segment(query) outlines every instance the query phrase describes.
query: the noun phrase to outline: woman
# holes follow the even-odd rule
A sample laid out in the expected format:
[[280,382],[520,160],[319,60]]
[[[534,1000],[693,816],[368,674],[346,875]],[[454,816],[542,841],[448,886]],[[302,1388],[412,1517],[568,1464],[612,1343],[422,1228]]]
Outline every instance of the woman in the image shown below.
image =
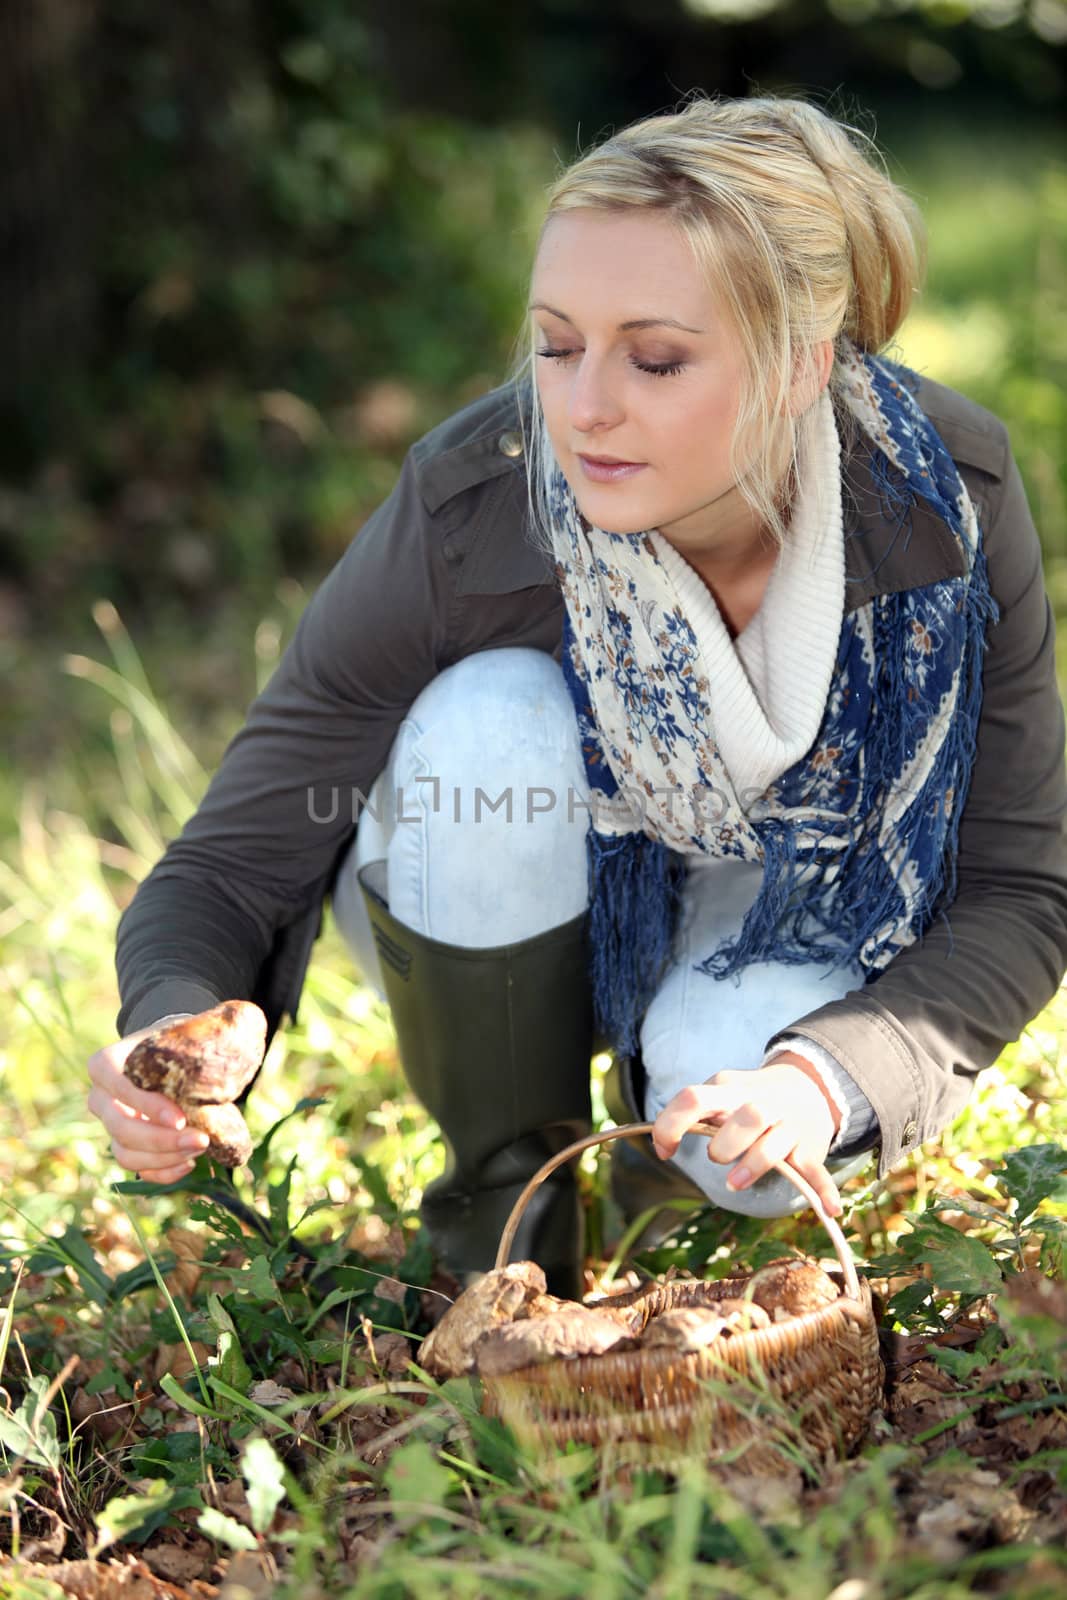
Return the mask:
[[[641,121],[579,159],[553,186],[531,280],[531,352],[512,383],[468,407],[414,446],[395,490],[312,600],[276,674],[230,747],[199,811],[140,888],[119,929],[120,1040],[92,1057],[90,1105],[108,1127],[119,1163],[167,1182],[186,1172],[201,1143],[169,1105],[124,1083],[121,1062],[145,1027],[241,995],[293,1016],[326,893],[363,971],[390,999],[407,1080],[442,1126],[449,1165],[424,1196],[423,1215],[442,1260],[460,1274],[488,1266],[516,1193],[547,1155],[587,1129],[593,1043],[615,1047],[624,1114],[655,1119],[653,1152],[616,1147],[614,1187],[627,1215],[672,1190],[759,1215],[783,1215],[798,1203],[770,1162],[788,1159],[838,1212],[836,1182],[880,1145],[883,1172],[960,1110],[972,1079],[1050,998],[1067,964],[1063,732],[1038,544],[1002,424],[960,396],[880,360],[918,289],[921,253],[914,211],[850,131],[797,100],[693,101],[677,114]],[[562,1171],[537,1194],[516,1249],[541,1261],[558,1292],[577,1292],[581,1225],[573,1173]],[[687,1132],[701,1119],[718,1125],[711,1140]]]

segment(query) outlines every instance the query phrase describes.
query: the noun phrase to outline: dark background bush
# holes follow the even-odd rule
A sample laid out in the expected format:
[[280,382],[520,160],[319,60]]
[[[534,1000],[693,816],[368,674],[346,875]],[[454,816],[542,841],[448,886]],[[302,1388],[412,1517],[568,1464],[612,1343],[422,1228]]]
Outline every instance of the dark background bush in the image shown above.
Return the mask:
[[[872,129],[943,231],[932,280],[942,307],[969,308],[958,338],[972,347],[969,391],[1007,416],[1042,515],[1049,552],[1067,549],[1063,455],[1067,361],[1067,180],[1062,163],[1067,9],[1061,0],[649,0],[538,0],[517,7],[472,0],[219,0],[206,4],[145,6],[141,0],[7,0],[0,9],[0,618],[8,636],[0,664],[32,672],[29,640],[77,641],[95,597],[108,596],[126,619],[176,617],[191,641],[221,605],[240,598],[249,615],[269,605],[286,576],[313,584],[388,490],[407,443],[441,416],[502,378],[512,347],[543,188],[557,167],[609,128],[673,104],[688,90],[805,92]],[[1026,195],[1017,215],[1002,211],[1013,185]],[[1008,186],[981,200],[994,168]],[[997,359],[980,354],[988,324]]]

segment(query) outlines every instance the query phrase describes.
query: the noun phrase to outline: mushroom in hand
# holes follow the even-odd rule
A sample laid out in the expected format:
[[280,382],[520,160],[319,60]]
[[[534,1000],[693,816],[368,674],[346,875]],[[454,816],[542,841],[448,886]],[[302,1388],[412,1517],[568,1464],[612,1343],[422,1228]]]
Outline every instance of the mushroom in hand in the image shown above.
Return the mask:
[[266,1019],[259,1007],[245,1000],[230,1000],[202,1013],[168,1025],[141,1039],[126,1058],[124,1073],[136,1087],[168,1096],[180,1105],[189,1127],[207,1132],[211,1142],[204,1154],[228,1168],[246,1164],[252,1153],[252,1139],[239,1109],[232,1103],[253,1078],[262,1061],[266,1042]]

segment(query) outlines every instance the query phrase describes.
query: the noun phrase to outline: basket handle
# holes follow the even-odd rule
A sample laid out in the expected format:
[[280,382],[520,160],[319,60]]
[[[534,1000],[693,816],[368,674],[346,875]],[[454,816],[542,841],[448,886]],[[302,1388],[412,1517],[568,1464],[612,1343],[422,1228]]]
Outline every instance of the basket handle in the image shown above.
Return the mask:
[[[569,1145],[547,1160],[529,1181],[516,1201],[503,1231],[494,1266],[499,1270],[507,1264],[518,1226],[529,1202],[542,1183],[559,1167],[590,1147],[620,1138],[651,1133],[654,1123],[642,1122],[623,1125],[587,1136]],[[855,1263],[849,1246],[838,1223],[826,1213],[814,1188],[793,1168],[782,1161],[774,1160],[772,1167],[795,1186],[807,1201],[829,1236],[843,1274],[847,1297],[859,1301],[860,1292]],[[698,1123],[688,1131],[712,1135],[718,1131],[717,1125]]]

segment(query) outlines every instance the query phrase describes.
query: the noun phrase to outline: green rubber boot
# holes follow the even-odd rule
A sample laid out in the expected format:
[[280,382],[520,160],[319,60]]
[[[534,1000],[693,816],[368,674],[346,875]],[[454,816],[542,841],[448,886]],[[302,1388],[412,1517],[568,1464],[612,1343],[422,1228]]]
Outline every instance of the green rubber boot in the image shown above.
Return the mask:
[[[424,1192],[421,1213],[440,1262],[458,1277],[492,1268],[507,1218],[527,1181],[549,1157],[590,1131],[591,998],[586,973],[585,916],[516,944],[475,950],[452,946],[417,933],[395,919],[362,870],[359,877],[377,949],[405,1076],[412,1091],[440,1126],[447,1153],[446,1169]],[[572,1163],[554,1173],[539,1189],[524,1214],[509,1258],[534,1260],[544,1269],[550,1293],[579,1299],[582,1291],[583,1219]]]

